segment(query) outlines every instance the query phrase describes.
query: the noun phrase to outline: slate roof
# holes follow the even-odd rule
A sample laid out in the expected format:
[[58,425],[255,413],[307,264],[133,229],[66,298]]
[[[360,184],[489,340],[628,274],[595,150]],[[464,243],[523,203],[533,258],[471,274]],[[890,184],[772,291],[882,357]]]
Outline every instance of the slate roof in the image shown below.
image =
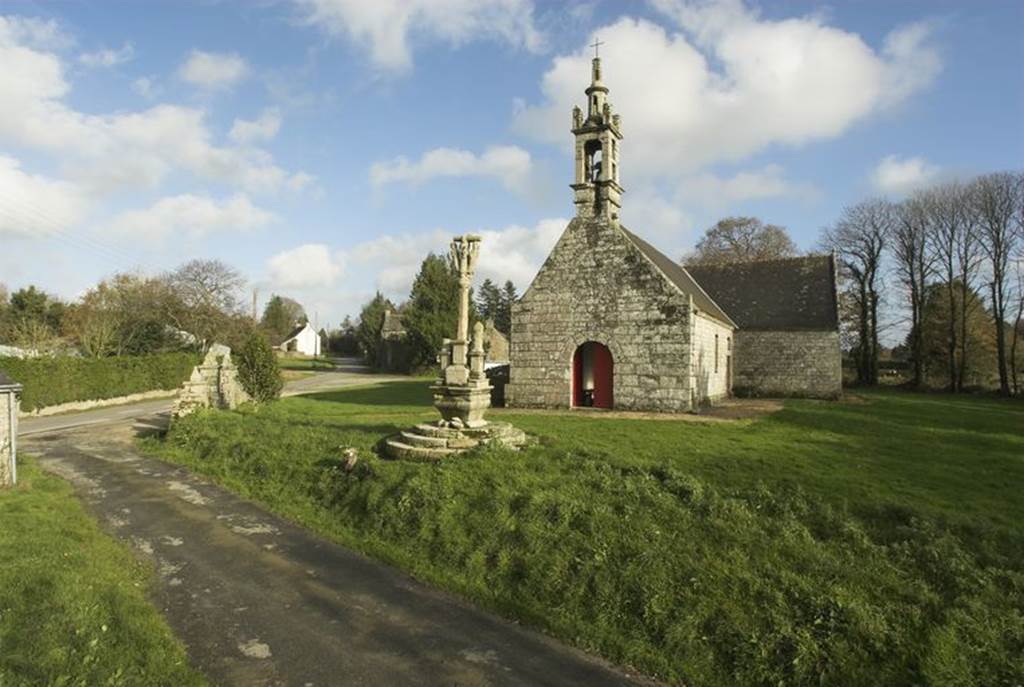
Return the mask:
[[286,337],[283,340],[279,346],[292,340],[308,326],[308,323],[304,323],[306,324],[297,325],[295,329]]
[[401,313],[390,309],[385,311],[385,315],[382,324],[381,331],[381,335],[392,334],[398,335],[406,333],[403,325]]
[[729,313],[741,329],[794,331],[801,330],[837,330],[838,324],[834,261],[832,255],[811,255],[801,257],[751,262],[687,266],[689,273],[718,304]]
[[0,389],[11,388],[16,388],[20,389],[21,385],[13,380],[2,370],[0,370]]
[[686,269],[639,237],[624,228],[620,227],[629,240],[672,282],[684,293],[692,295],[697,308],[708,313],[724,322],[743,326],[728,315],[728,308],[720,306],[716,301]]

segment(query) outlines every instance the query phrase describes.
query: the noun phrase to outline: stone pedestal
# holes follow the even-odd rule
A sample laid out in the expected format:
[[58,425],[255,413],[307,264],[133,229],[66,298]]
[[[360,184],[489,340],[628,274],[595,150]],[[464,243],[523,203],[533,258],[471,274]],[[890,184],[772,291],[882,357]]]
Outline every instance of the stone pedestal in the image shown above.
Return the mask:
[[479,245],[479,236],[457,237],[452,243],[451,260],[459,273],[459,316],[455,339],[444,339],[437,360],[441,368],[440,377],[432,388],[434,403],[442,418],[436,425],[421,425],[386,439],[384,443],[385,453],[394,458],[431,461],[464,451],[482,444],[498,444],[515,447],[525,444],[526,434],[506,423],[488,423],[484,418],[485,411],[490,407],[491,385],[485,374],[484,327],[479,321],[474,325],[471,351],[468,345],[468,294]]

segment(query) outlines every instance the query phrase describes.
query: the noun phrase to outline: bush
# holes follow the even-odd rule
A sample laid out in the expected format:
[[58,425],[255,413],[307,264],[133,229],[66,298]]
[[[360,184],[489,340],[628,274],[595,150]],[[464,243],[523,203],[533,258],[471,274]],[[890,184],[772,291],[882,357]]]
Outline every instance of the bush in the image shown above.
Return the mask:
[[248,336],[237,355],[236,363],[238,368],[240,382],[247,393],[258,403],[277,399],[283,387],[283,383],[275,354],[268,341],[263,335],[254,332]]
[[109,399],[130,394],[156,390],[173,390],[187,379],[199,359],[194,353],[177,352],[161,354],[99,358],[53,357],[27,359],[0,358],[0,368],[24,387],[21,403],[23,410],[32,410],[68,402]]

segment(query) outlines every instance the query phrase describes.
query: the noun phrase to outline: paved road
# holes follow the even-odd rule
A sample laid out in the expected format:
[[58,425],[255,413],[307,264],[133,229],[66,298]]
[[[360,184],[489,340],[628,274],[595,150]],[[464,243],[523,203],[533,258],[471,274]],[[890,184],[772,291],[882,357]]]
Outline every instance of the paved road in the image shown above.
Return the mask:
[[326,541],[177,467],[136,453],[132,439],[160,424],[160,418],[133,419],[142,403],[117,418],[69,429],[33,429],[23,441],[23,451],[37,455],[44,468],[68,479],[107,530],[153,561],[159,576],[154,599],[186,646],[193,663],[219,685],[552,685],[621,685],[645,683],[596,659],[496,617],[413,580],[401,572]]
[[[166,398],[63,414],[50,416],[23,418],[19,423],[19,436],[69,429],[89,425],[128,421],[168,412],[174,400]],[[283,395],[288,396],[325,391],[361,384],[398,380],[407,378],[371,373],[357,363],[345,360],[335,371],[318,372],[311,376],[289,382],[285,386]]]

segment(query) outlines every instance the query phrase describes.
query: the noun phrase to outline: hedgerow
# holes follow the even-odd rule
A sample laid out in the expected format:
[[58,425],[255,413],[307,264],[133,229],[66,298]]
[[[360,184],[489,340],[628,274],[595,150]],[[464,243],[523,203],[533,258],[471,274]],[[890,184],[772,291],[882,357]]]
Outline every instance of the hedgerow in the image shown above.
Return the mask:
[[28,359],[0,358],[0,368],[15,381],[23,385],[21,404],[22,410],[32,410],[68,402],[109,399],[130,394],[156,390],[173,390],[185,380],[199,360],[196,354],[187,351],[139,356],[120,356],[103,358],[51,357]]

